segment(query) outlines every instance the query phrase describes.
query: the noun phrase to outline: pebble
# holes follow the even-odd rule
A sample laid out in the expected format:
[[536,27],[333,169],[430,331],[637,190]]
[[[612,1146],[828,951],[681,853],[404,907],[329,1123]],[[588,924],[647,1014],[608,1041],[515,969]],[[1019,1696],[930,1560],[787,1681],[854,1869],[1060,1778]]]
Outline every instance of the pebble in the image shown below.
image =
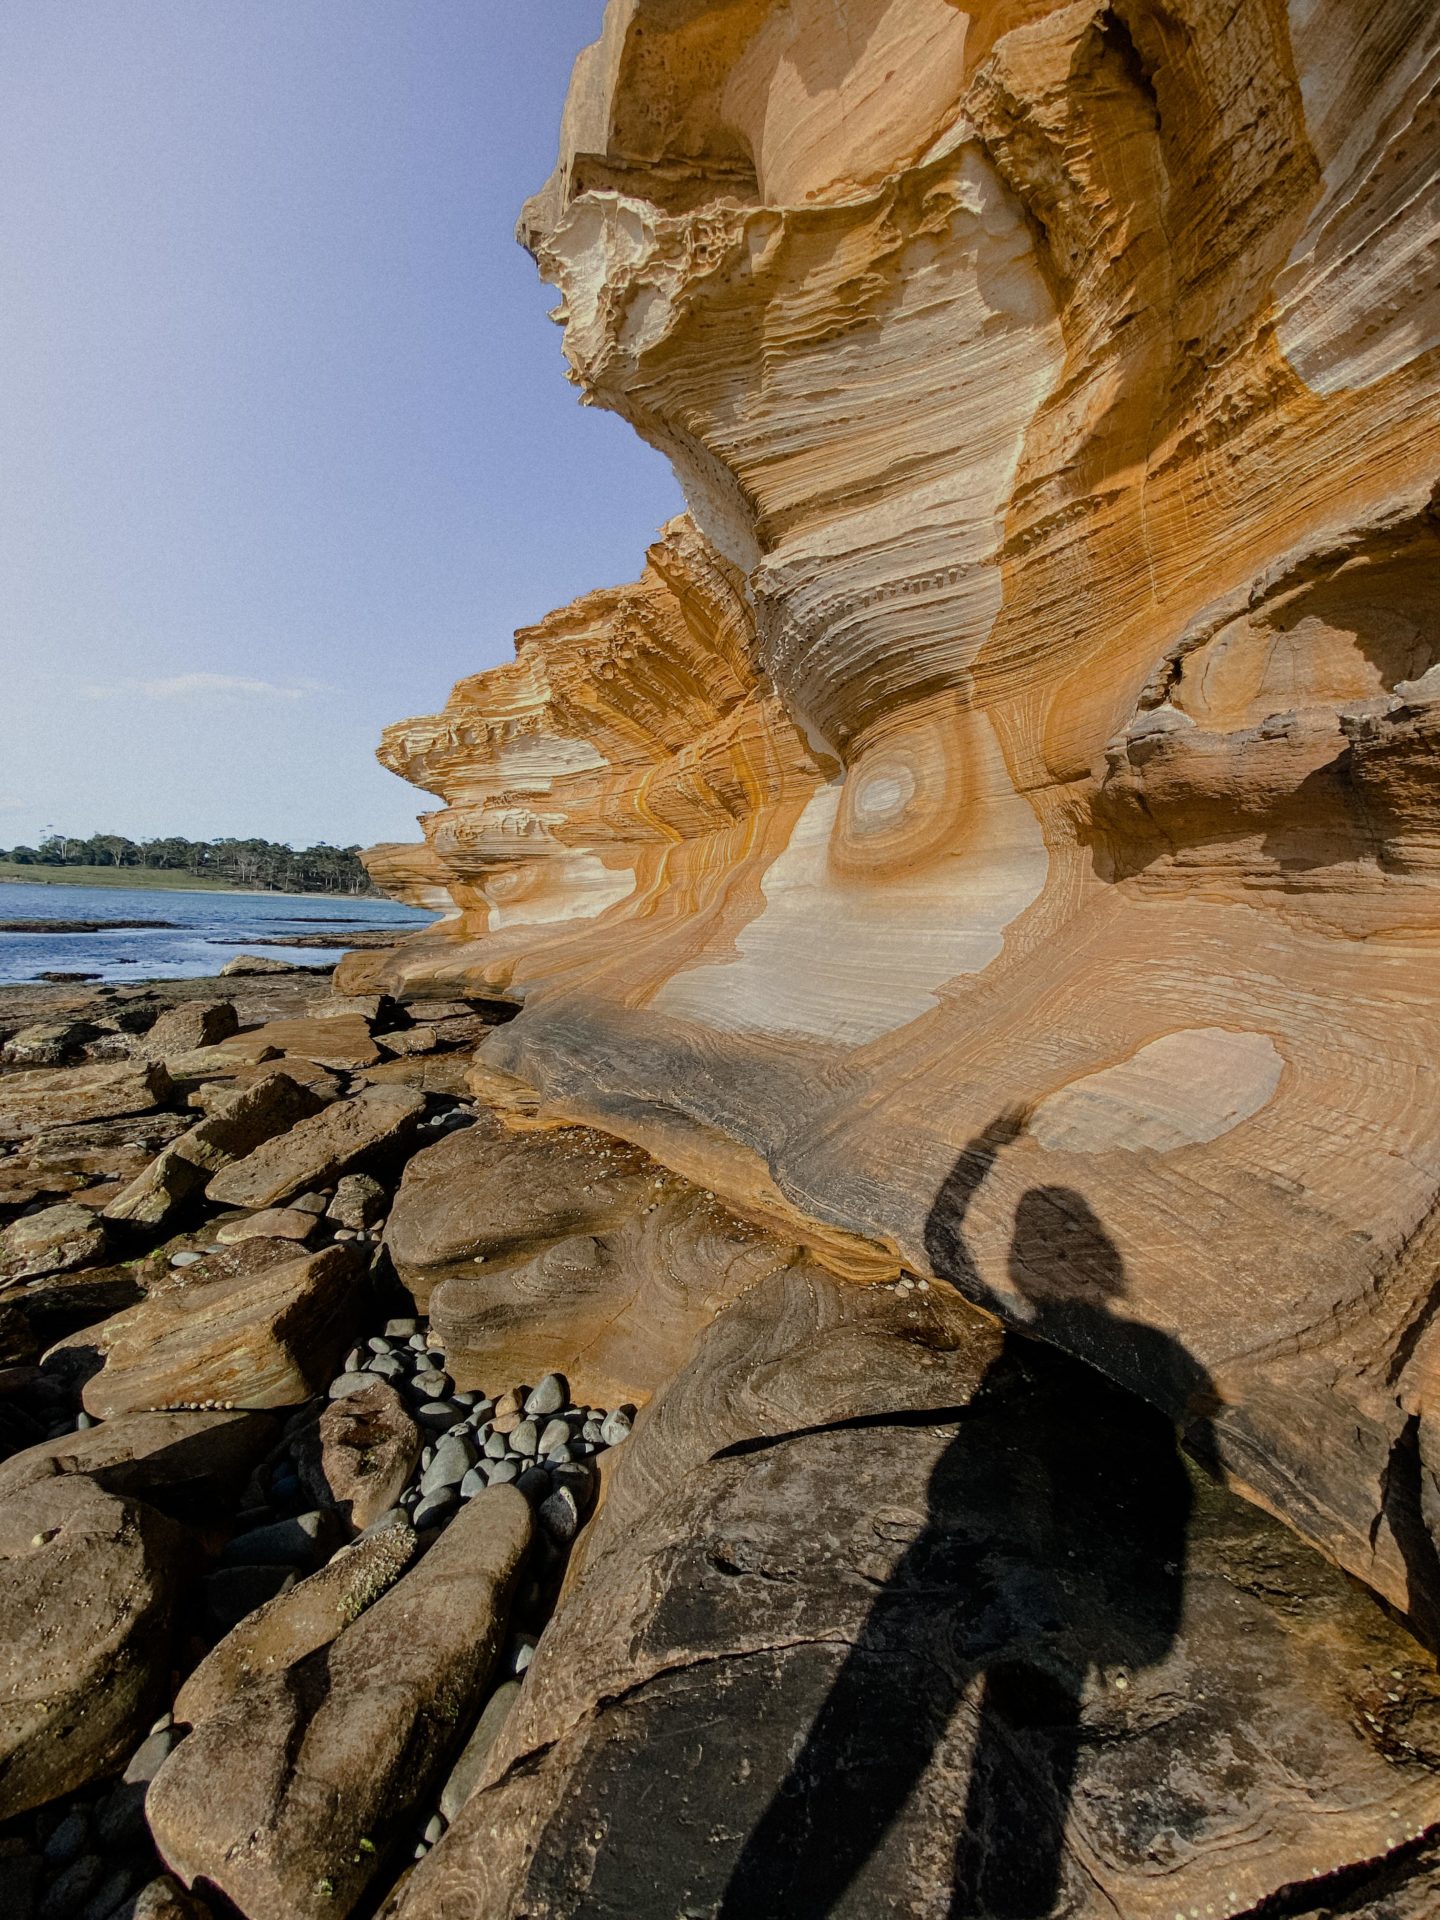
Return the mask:
[[435,1449],[434,1457],[424,1472],[420,1484],[422,1493],[427,1496],[449,1487],[458,1487],[475,1464],[476,1455],[473,1445],[467,1440],[454,1435],[447,1435]]
[[442,1815],[437,1812],[428,1822],[424,1830],[422,1838],[429,1844],[433,1845],[442,1837],[446,1829],[447,1824]]
[[450,1400],[430,1400],[414,1408],[414,1417],[417,1423],[433,1431],[443,1431],[455,1424],[458,1410]]
[[180,1269],[187,1268],[198,1263],[203,1259],[203,1255],[194,1251],[183,1251],[171,1255],[168,1264],[173,1268]]
[[558,1447],[567,1446],[572,1436],[569,1424],[562,1418],[552,1418],[545,1425],[539,1434],[538,1451],[541,1456],[547,1455]]
[[76,1431],[86,1431],[94,1428],[97,1424],[96,1417],[82,1410],[77,1416],[76,1423]]
[[521,1632],[515,1636],[511,1653],[511,1670],[517,1676],[523,1674],[532,1662],[538,1643],[537,1636],[526,1632]]
[[343,1372],[331,1384],[328,1391],[328,1397],[333,1401],[365,1389],[373,1384],[373,1376],[367,1371],[356,1370]]
[[517,1481],[520,1469],[518,1462],[511,1457],[495,1462],[489,1477],[489,1484],[493,1486]]
[[407,1338],[406,1343],[411,1350],[422,1354],[428,1351],[428,1338],[422,1333],[417,1330]]
[[408,1339],[419,1334],[419,1321],[413,1318],[396,1318],[385,1322],[384,1335],[391,1340]]
[[365,1350],[357,1346],[351,1349],[345,1357],[343,1371],[347,1373],[361,1370],[366,1360]]
[[520,1472],[515,1483],[518,1489],[535,1505],[543,1503],[550,1495],[552,1490],[550,1476],[542,1467],[530,1466]]
[[582,1436],[585,1441],[593,1443],[601,1442],[602,1435],[602,1421],[591,1417],[585,1420],[582,1427]]
[[121,1777],[125,1785],[147,1784],[158,1771],[161,1764],[176,1744],[176,1738],[173,1728],[164,1728],[150,1734],[135,1751]]
[[394,1380],[403,1378],[406,1370],[402,1362],[393,1354],[383,1353],[374,1356],[370,1361],[366,1370],[380,1378]]
[[530,1416],[557,1415],[569,1400],[569,1387],[563,1376],[553,1372],[544,1376],[539,1383],[524,1401],[524,1413]]
[[494,1432],[485,1440],[483,1450],[486,1457],[492,1460],[499,1460],[505,1458],[509,1451],[508,1438],[502,1433]]
[[601,1424],[600,1437],[602,1443],[608,1447],[619,1446],[632,1432],[633,1413],[625,1408],[618,1408],[609,1413]]
[[325,1518],[318,1509],[296,1516],[284,1518],[235,1537],[221,1551],[219,1563],[222,1567],[260,1567],[291,1566],[308,1567],[315,1559]]
[[387,1335],[376,1335],[369,1338],[367,1344],[371,1352],[378,1355],[389,1355],[393,1349],[393,1342]]
[[459,1502],[458,1490],[453,1486],[445,1486],[423,1497],[415,1508],[412,1521],[417,1531],[438,1525]]
[[324,1194],[309,1191],[285,1203],[291,1209],[319,1216],[325,1214],[329,1202]]
[[572,1446],[568,1441],[548,1448],[544,1444],[544,1440],[542,1435],[541,1455],[548,1465],[553,1466],[571,1463],[575,1457]]
[[51,1882],[37,1909],[38,1920],[73,1920],[99,1881],[104,1870],[102,1860],[96,1854],[85,1854],[73,1862],[58,1878]]
[[497,1418],[521,1415],[525,1393],[524,1388],[512,1388],[501,1395],[496,1403],[496,1412]]
[[453,1383],[445,1373],[429,1368],[416,1372],[411,1383],[411,1391],[419,1400],[436,1400],[449,1396]]
[[526,1418],[519,1423],[510,1435],[510,1449],[515,1454],[533,1458],[537,1451],[539,1436],[536,1422],[532,1419]]
[[90,1823],[86,1809],[76,1806],[64,1816],[46,1841],[43,1850],[43,1857],[47,1865],[55,1869],[67,1866],[85,1850],[90,1838]]
[[477,1465],[467,1471],[459,1485],[459,1495],[462,1501],[472,1498],[487,1488],[490,1482],[481,1466]]
[[560,1485],[539,1504],[538,1516],[547,1533],[559,1544],[568,1545],[574,1538],[580,1526],[579,1506],[574,1493],[568,1486]]

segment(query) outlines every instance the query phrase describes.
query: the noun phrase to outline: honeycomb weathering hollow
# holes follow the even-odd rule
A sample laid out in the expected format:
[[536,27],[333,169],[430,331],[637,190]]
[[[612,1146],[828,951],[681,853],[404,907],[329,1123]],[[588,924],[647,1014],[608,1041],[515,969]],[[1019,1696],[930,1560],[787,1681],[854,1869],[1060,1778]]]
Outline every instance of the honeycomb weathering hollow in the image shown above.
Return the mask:
[[[899,1261],[1078,1351],[1206,1431],[1230,1476],[1384,1593],[1416,1610],[1430,1572],[1417,1548],[1440,1454],[1433,1361],[1440,937],[1440,15],[1427,0],[1193,0],[953,5],[952,0],[611,0],[602,39],[577,64],[557,168],[521,228],[559,302],[572,378],[672,459],[690,508],[658,537],[635,584],[596,591],[518,635],[516,663],[459,684],[443,714],[389,729],[385,762],[440,798],[422,847],[375,850],[380,883],[447,916],[393,953],[356,956],[350,974],[394,987],[510,996],[523,1010],[480,1050],[478,1080],[527,1119],[581,1118],[626,1136],[860,1276]],[[1156,1328],[1187,1364],[1157,1368]]]

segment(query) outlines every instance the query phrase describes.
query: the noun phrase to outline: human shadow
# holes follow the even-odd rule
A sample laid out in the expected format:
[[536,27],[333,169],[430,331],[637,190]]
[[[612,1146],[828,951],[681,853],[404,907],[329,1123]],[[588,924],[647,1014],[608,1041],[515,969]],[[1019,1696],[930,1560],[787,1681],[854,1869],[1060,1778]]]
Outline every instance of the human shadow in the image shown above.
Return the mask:
[[[927,1481],[928,1520],[876,1597],[794,1763],[742,1850],[718,1912],[728,1920],[806,1920],[876,1911],[877,1892],[861,1878],[880,1851],[914,1852],[915,1840],[891,1829],[938,1754],[939,1801],[961,1744],[951,1732],[957,1711],[969,1700],[976,1728],[954,1846],[950,1920],[1040,1920],[1062,1897],[1071,1794],[1086,1740],[1084,1701],[1095,1675],[1119,1685],[1167,1657],[1180,1624],[1191,1489],[1170,1419],[1074,1358],[1135,1342],[1129,1361],[1183,1386],[1193,1420],[1209,1398],[1204,1373],[1170,1336],[1113,1316],[1109,1306],[1127,1291],[1120,1254],[1083,1198],[1067,1189],[1035,1186],[1022,1195],[1015,1216],[1008,1275],[1029,1310],[1032,1338],[1009,1333]],[[990,1301],[963,1231],[971,1202],[1024,1119],[1005,1115],[963,1150],[931,1208],[925,1241],[934,1271],[980,1302]]]

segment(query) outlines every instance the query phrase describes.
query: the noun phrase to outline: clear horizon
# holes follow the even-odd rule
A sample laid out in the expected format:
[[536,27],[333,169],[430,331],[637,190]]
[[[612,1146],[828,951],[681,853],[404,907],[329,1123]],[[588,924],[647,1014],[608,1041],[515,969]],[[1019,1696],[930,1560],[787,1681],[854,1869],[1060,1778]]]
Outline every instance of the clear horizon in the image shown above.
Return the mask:
[[196,8],[190,0],[79,0],[66,8],[25,0],[0,19],[0,207],[9,344],[0,378],[0,615],[6,688],[0,846],[37,842],[47,824],[74,835],[261,837],[301,845],[415,838],[414,814],[439,804],[381,769],[372,757],[384,724],[441,707],[454,681],[510,657],[512,631],[586,590],[635,577],[654,531],[682,502],[666,464],[619,420],[577,404],[535,266],[512,239],[515,216],[552,167],[569,68],[600,27],[604,0],[554,0],[533,16],[459,0],[400,10],[385,0],[253,0],[243,9]]

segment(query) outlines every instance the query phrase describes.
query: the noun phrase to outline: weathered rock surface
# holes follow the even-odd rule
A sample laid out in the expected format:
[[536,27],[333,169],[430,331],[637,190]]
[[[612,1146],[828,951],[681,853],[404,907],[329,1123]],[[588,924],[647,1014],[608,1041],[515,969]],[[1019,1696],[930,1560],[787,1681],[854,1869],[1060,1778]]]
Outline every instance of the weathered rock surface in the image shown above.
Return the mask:
[[181,1054],[228,1040],[239,1031],[239,1020],[234,1004],[229,1001],[203,1001],[193,1000],[162,1013],[137,1045],[137,1052],[145,1057],[162,1058],[170,1054]]
[[243,1036],[236,1046],[263,1056],[269,1048],[280,1054],[293,1054],[332,1068],[356,1068],[374,1064],[381,1056],[370,1035],[370,1021],[361,1014],[345,1013],[336,1015],[276,1020]]
[[[930,1390],[947,1373],[953,1410],[927,1418],[884,1413],[834,1426],[836,1378],[822,1364],[813,1403],[802,1352],[816,1332],[820,1352],[852,1321],[847,1303],[814,1307],[834,1281],[819,1275],[810,1302],[796,1290],[785,1336],[761,1313],[740,1338],[724,1316],[688,1371],[672,1426],[728,1399],[749,1349],[733,1431],[756,1409],[769,1432],[714,1458],[644,1460],[670,1399],[661,1400],[623,1451],[586,1560],[456,1821],[393,1906],[403,1920],[708,1913],[758,1920],[813,1916],[1001,1914],[1163,1920],[1196,1911],[1231,1920],[1278,1896],[1300,1913],[1297,1889],[1393,1857],[1397,1884],[1414,1868],[1411,1842],[1439,1819],[1440,1689],[1430,1657],[1361,1590],[1268,1516],[1186,1472],[1165,1419],[1065,1357],[1016,1339],[942,1349],[874,1320],[857,1328],[898,1384],[911,1352],[931,1351]],[[618,1501],[627,1475],[643,1497]]]
[[121,1413],[205,1402],[259,1409],[300,1404],[330,1379],[336,1360],[365,1312],[364,1255],[350,1244],[339,1244],[234,1276],[207,1279],[203,1264],[133,1307],[71,1337],[51,1352],[93,1353],[102,1363],[82,1388],[86,1411],[106,1419]]
[[351,1544],[316,1572],[248,1615],[200,1662],[175,1698],[176,1721],[195,1727],[242,1698],[250,1684],[282,1674],[309,1655],[333,1642],[391,1587],[415,1558],[419,1538],[408,1524],[398,1524]]
[[49,1129],[150,1112],[170,1095],[171,1081],[164,1065],[157,1062],[119,1062],[72,1068],[37,1069],[0,1076],[0,1142],[22,1141]]
[[178,1575],[178,1535],[170,1522],[143,1504],[118,1498],[78,1473],[31,1483],[0,1502],[0,1563],[5,1568],[0,1608],[0,1818],[37,1806],[107,1771],[124,1757],[142,1735],[168,1671],[170,1629]]
[[15,1032],[0,1049],[0,1058],[8,1065],[31,1067],[60,1066],[76,1059],[89,1041],[98,1037],[99,1029],[88,1021],[62,1019],[33,1023]]
[[260,1411],[212,1410],[132,1412],[24,1449],[0,1465],[0,1502],[26,1487],[56,1475],[83,1474],[106,1493],[141,1500],[179,1518],[207,1521],[233,1501],[257,1457],[275,1438],[275,1418]]
[[339,1509],[357,1531],[367,1528],[393,1505],[410,1480],[421,1451],[422,1438],[399,1393],[379,1379],[374,1384],[331,1403],[319,1417],[313,1433],[303,1437],[298,1465],[301,1481],[314,1498]]
[[58,1204],[24,1216],[0,1233],[0,1282],[14,1282],[51,1273],[65,1272],[96,1263],[104,1258],[107,1241],[103,1222],[87,1209],[75,1204]]
[[[404,1088],[372,1088],[313,1115],[212,1177],[205,1192],[213,1203],[258,1209],[275,1205],[306,1189],[333,1185],[339,1177],[407,1142],[425,1105],[423,1096]],[[328,1027],[344,1025],[340,1020],[321,1023]]]
[[222,1890],[252,1920],[318,1920],[350,1912],[411,1813],[441,1781],[461,1727],[477,1709],[502,1641],[509,1598],[530,1540],[533,1521],[525,1497],[502,1486],[469,1503],[414,1568],[332,1640],[279,1672],[252,1679],[198,1725],[162,1766],[147,1795],[148,1820],[164,1859],[187,1886],[200,1877]]
[[105,1208],[106,1219],[153,1227],[162,1226],[183,1203],[200,1192],[215,1173],[320,1110],[325,1103],[320,1096],[285,1073],[276,1071],[229,1095],[192,1128],[166,1148],[135,1182]]
[[[1434,992],[1440,558],[1440,339],[1434,5],[1131,3],[1118,8],[874,0],[857,7],[742,0],[722,8],[617,0],[575,73],[556,176],[526,211],[523,233],[560,299],[572,378],[670,456],[689,501],[632,586],[595,592],[519,635],[516,664],[460,682],[443,714],[390,730],[385,761],[440,797],[423,850],[377,849],[373,871],[402,897],[449,895],[448,916],[391,955],[364,957],[368,991],[515,996],[524,1009],[482,1044],[478,1082],[526,1116],[604,1125],[838,1263],[862,1245],[1027,1324],[1038,1292],[1090,1291],[1110,1317],[1047,1312],[1045,1334],[1188,1415],[1193,1397],[1218,1401],[1213,1447],[1230,1476],[1402,1607],[1436,1578],[1415,1545],[1400,1370],[1431,1309],[1440,1164],[1433,1083],[1440,1019]],[[1163,1330],[1189,1358],[1155,1371],[1134,1326]]]

